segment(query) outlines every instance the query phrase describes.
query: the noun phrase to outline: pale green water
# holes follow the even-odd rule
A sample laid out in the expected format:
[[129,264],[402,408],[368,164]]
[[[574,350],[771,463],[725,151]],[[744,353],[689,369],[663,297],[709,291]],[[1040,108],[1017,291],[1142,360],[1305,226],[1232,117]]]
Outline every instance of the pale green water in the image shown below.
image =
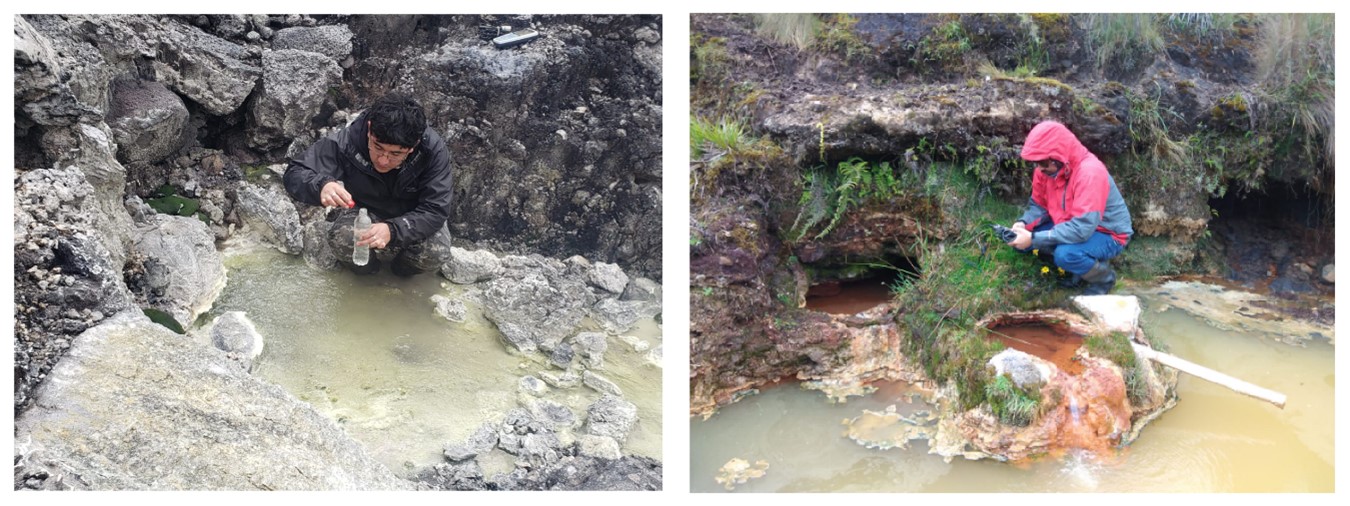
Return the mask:
[[[1146,309],[1142,321],[1148,336],[1167,342],[1173,354],[1288,395],[1284,410],[1183,374],[1179,383],[1179,404],[1146,427],[1134,444],[1107,460],[1078,454],[1063,460],[1037,462],[1023,468],[989,461],[969,461],[958,458],[949,463],[927,452],[927,444],[919,441],[907,449],[876,450],[864,448],[843,436],[841,421],[897,403],[894,389],[840,404],[829,404],[823,394],[786,385],[728,406],[708,421],[691,420],[691,488],[697,492],[726,491],[714,479],[720,467],[732,458],[769,462],[767,475],[736,487],[735,492],[1256,492],[1334,492],[1334,348],[1324,342],[1312,342],[1302,349],[1263,337],[1219,331],[1176,309],[1158,313]],[[898,402],[901,413],[920,407]]]
[[[430,273],[403,280],[386,272],[364,277],[345,272],[325,272],[310,268],[300,259],[264,249],[228,256],[229,283],[208,317],[227,311],[245,311],[265,337],[265,347],[253,374],[278,384],[338,422],[351,435],[396,473],[442,461],[443,444],[462,441],[484,422],[499,422],[505,412],[517,406],[519,377],[551,370],[541,357],[510,354],[495,326],[484,318],[478,306],[467,298],[468,319],[456,324],[435,315],[430,297],[440,293],[456,299],[465,289]],[[638,406],[640,420],[624,445],[624,451],[661,459],[660,371],[629,346],[611,335],[603,369],[595,371],[620,385],[627,399]],[[585,419],[587,407],[601,395],[581,385],[570,389],[552,389],[543,397],[569,406],[581,421]],[[661,344],[659,325],[648,319],[629,332],[654,347]]]

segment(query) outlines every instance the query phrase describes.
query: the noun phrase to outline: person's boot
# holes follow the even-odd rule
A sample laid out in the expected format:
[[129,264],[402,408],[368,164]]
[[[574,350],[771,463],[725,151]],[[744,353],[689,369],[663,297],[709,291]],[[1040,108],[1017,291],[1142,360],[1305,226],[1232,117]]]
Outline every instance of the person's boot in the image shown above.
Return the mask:
[[366,266],[357,266],[354,264],[346,264],[351,271],[356,274],[362,276],[375,274],[379,272],[381,265],[381,261],[372,253]]
[[391,264],[391,272],[400,277],[407,278],[421,273],[426,271],[419,268],[413,263],[406,249],[397,255]]
[[1115,274],[1108,261],[1098,261],[1090,270],[1082,275],[1082,279],[1087,285],[1082,295],[1103,295],[1108,293],[1114,286],[1116,279]]
[[1081,275],[1069,273],[1068,276],[1060,278],[1058,281],[1059,286],[1063,288],[1074,288],[1079,287],[1082,283],[1082,279]]

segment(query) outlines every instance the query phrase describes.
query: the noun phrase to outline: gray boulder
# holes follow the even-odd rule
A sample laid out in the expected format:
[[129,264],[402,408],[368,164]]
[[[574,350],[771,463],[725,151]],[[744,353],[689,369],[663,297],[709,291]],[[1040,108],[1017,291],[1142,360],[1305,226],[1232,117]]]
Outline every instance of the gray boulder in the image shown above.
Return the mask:
[[615,395],[608,395],[603,396],[589,407],[586,431],[592,435],[608,437],[622,443],[638,420],[637,407],[633,404]]
[[565,370],[570,368],[575,356],[575,352],[572,346],[565,343],[556,347],[549,355],[549,361],[552,365]]
[[331,60],[310,52],[290,49],[263,52],[263,71],[262,88],[249,109],[249,117],[253,128],[249,129],[249,144],[255,147],[267,149],[282,146],[292,138],[309,129],[311,122],[319,112],[328,96],[329,90],[341,85],[342,70]]
[[466,440],[460,443],[448,444],[444,447],[444,454],[447,459],[453,462],[469,460],[481,454],[491,451],[498,443],[498,434],[495,428],[495,424],[489,423],[484,423]]
[[1022,351],[1008,348],[992,357],[988,363],[995,368],[995,375],[1007,375],[1019,388],[1031,388],[1044,384],[1049,378],[1050,372],[1048,366],[1034,357]]
[[602,299],[592,307],[591,316],[608,332],[612,334],[627,332],[641,319],[653,317],[661,311],[660,302],[638,301],[625,301],[614,299]]
[[125,163],[155,163],[163,160],[181,148],[189,139],[186,129],[189,113],[181,98],[160,83],[135,79],[119,79],[114,81],[112,89],[112,99],[107,120],[112,129],[119,148],[119,160]]
[[463,301],[456,299],[452,299],[444,295],[436,294],[430,298],[434,305],[434,310],[435,314],[452,322],[462,323],[466,320],[467,308]]
[[614,294],[618,294],[624,291],[628,284],[629,278],[618,265],[602,262],[595,262],[589,276],[589,282],[593,285]]
[[322,219],[315,219],[305,224],[302,233],[303,246],[302,255],[309,267],[325,270],[337,270],[341,268],[336,255],[329,241],[329,235],[332,224]]
[[441,268],[442,275],[451,281],[458,284],[471,284],[491,280],[501,275],[503,271],[501,260],[491,252],[484,250],[475,250],[471,251],[456,247],[451,247],[448,261]]
[[222,116],[232,113],[241,106],[253,91],[263,73],[262,69],[247,62],[253,58],[246,47],[187,26],[176,24],[161,24],[151,18],[139,23],[146,39],[158,40],[156,57],[149,62],[156,81],[163,82],[201,106],[210,114]]
[[151,227],[139,230],[134,243],[134,250],[144,256],[145,277],[148,293],[144,294],[151,305],[172,315],[180,324],[188,325],[209,308],[225,286],[226,276],[222,254],[215,248],[214,236],[206,225],[197,218],[165,215],[153,216]]
[[37,402],[15,420],[16,476],[49,476],[39,487],[102,490],[382,490],[409,488],[331,421],[277,386],[231,368],[222,353],[181,338],[136,313],[119,314],[78,336],[66,357],[52,371],[52,377],[37,390]]
[[592,332],[582,332],[573,338],[577,346],[577,350],[582,357],[585,364],[589,367],[593,367],[598,368],[603,366],[603,356],[608,347],[606,336],[604,333]]
[[578,454],[589,457],[607,459],[617,459],[622,457],[621,449],[619,443],[614,439],[609,437],[588,434],[580,436],[577,440],[578,448]]
[[530,398],[521,402],[537,421],[545,422],[556,430],[570,428],[576,425],[579,421],[576,415],[566,406],[547,399]]
[[246,227],[257,234],[264,241],[284,253],[295,255],[301,254],[304,249],[304,231],[301,226],[299,215],[292,201],[279,185],[260,186],[245,182],[240,185],[237,191],[236,210],[241,221]]
[[631,279],[619,299],[623,301],[647,301],[660,303],[662,296],[661,285],[650,279],[642,277],[637,277]]
[[286,49],[301,50],[321,54],[336,61],[340,60],[350,55],[353,47],[352,43],[353,33],[346,25],[328,25],[312,27],[294,27],[277,30],[273,35],[272,48],[277,50]]
[[616,384],[604,377],[587,370],[582,372],[582,383],[595,390],[602,393],[618,396],[622,396],[622,390]]
[[543,396],[548,390],[548,386],[541,380],[532,376],[523,376],[518,382],[518,388],[521,392],[536,396]]
[[582,379],[579,375],[572,371],[568,371],[561,374],[554,374],[550,372],[543,372],[539,373],[539,377],[547,384],[555,388],[563,389],[574,388],[582,384]]
[[212,346],[226,353],[228,357],[237,361],[243,366],[244,370],[251,370],[254,360],[262,353],[264,346],[264,339],[250,319],[241,311],[229,311],[215,318],[210,327],[209,335]]

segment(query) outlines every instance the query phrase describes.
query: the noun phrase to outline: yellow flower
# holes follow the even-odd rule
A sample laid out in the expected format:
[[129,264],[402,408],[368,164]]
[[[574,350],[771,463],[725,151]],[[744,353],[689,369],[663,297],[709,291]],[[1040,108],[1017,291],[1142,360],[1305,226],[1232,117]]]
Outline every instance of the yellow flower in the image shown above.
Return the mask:
[[1044,275],[1048,274],[1050,272],[1048,266],[1043,266],[1041,269],[1041,274]]
[[1038,249],[1034,249],[1033,248],[1032,253],[1034,256],[1039,254],[1039,250]]
[[1057,268],[1059,276],[1063,276],[1067,273],[1061,268]]

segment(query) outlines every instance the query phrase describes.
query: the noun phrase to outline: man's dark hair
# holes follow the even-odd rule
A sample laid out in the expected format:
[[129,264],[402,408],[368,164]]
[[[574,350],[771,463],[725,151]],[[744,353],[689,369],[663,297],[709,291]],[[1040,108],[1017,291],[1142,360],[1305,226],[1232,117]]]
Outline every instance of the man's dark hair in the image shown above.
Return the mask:
[[426,127],[425,113],[421,105],[411,96],[396,92],[391,92],[378,99],[369,109],[370,132],[378,142],[406,147],[414,147],[420,140]]

